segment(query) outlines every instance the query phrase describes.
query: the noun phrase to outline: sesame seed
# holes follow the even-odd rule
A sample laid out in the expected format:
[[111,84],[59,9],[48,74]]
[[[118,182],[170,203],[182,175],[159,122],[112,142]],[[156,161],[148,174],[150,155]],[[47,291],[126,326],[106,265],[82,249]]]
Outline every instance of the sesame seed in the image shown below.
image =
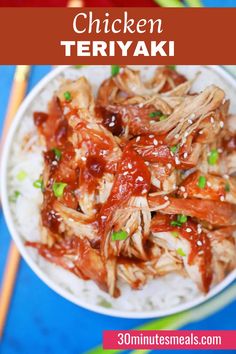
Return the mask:
[[112,122],[110,124],[109,122],[109,127],[112,127],[116,125],[114,124],[116,123]]
[[222,203],[225,199],[225,197],[224,196],[220,196],[220,201],[222,201]]
[[181,186],[180,189],[183,193],[184,192],[186,191],[186,188],[183,186]]
[[142,193],[140,194],[146,194],[148,192],[147,189],[143,189]]
[[128,171],[126,171],[122,174],[125,176],[128,175]]
[[150,134],[152,135],[149,135],[150,140],[151,139],[154,138],[154,135]]
[[194,114],[193,112],[190,116],[190,119],[194,119],[196,116],[195,112]]
[[107,216],[102,215],[101,218],[103,220],[107,219]]
[[184,198],[187,198],[188,194],[186,191],[183,195]]
[[136,138],[136,142],[139,142],[141,138],[140,137],[140,136]]
[[179,165],[180,163],[180,159],[179,161],[178,157],[175,157],[175,161],[176,165]]
[[214,123],[215,121],[213,117],[211,117],[210,120],[211,123]]
[[151,164],[147,161],[145,161],[145,165],[148,166]]
[[177,133],[174,137],[177,139],[177,137],[178,139],[180,135]]
[[192,229],[190,228],[186,228],[186,232],[188,233],[192,232]]
[[188,123],[191,124],[194,122],[190,119],[188,119]]
[[169,200],[169,197],[168,196],[164,196],[164,200],[167,200],[165,201]]
[[223,175],[224,180],[225,179],[229,179],[229,175],[228,174],[224,174],[226,175]]
[[186,159],[188,155],[188,153],[186,151],[183,155],[184,159]]
[[172,168],[172,164],[168,163],[167,166],[168,169],[171,169]]
[[56,166],[58,163],[57,161],[52,161],[52,165]]
[[158,145],[158,141],[155,139],[154,138],[153,143],[156,147]]
[[69,107],[66,106],[64,109],[64,113],[65,115],[69,113],[70,111]]
[[81,159],[82,161],[86,161],[86,157],[82,156]]
[[116,118],[114,115],[111,117],[112,122],[114,122]]
[[204,253],[203,250],[201,250],[197,253],[200,255],[202,255]]
[[198,132],[199,135],[202,135],[203,133],[202,129],[201,131]]
[[144,180],[142,176],[138,176],[136,180],[139,181],[143,182],[142,181]]
[[224,151],[220,148],[219,148],[216,150],[220,153],[222,153]]
[[207,181],[207,186],[210,187],[212,186],[211,182]]
[[127,234],[128,233],[130,233],[130,228],[128,226],[126,229]]
[[224,126],[224,122],[222,121],[220,121],[220,127],[223,128]]
[[198,239],[197,244],[198,246],[202,246],[202,242],[199,240]]
[[68,218],[69,223],[70,222],[74,222],[74,219],[70,218]]

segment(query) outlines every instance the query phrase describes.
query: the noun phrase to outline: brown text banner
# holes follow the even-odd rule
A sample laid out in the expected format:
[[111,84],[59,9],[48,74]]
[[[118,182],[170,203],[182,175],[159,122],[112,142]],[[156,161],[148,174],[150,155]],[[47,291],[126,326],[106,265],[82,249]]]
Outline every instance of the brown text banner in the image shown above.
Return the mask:
[[61,8],[0,8],[0,37],[1,47],[0,64],[127,64],[236,64],[236,52],[234,46],[234,25],[236,18],[236,8],[185,8],[181,9],[169,8],[76,8],[65,9]]

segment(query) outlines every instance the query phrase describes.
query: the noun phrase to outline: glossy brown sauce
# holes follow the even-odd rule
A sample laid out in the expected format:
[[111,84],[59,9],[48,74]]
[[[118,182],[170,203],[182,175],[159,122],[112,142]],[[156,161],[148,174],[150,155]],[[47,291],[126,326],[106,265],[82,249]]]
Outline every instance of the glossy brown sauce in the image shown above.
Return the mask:
[[236,136],[233,136],[228,139],[224,139],[222,143],[223,145],[224,150],[229,151],[227,152],[232,152],[236,151]]
[[102,118],[102,123],[106,129],[108,129],[112,134],[116,136],[120,136],[124,131],[124,129],[121,114],[119,113],[115,113],[108,110],[104,107],[98,106],[95,109],[96,115],[101,118]]

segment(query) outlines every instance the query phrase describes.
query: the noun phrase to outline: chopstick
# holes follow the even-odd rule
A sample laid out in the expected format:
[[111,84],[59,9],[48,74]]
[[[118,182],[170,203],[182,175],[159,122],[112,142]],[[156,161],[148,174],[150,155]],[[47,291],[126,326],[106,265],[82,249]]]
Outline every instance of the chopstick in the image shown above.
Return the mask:
[[[0,295],[0,340],[2,337],[9,307],[13,291],[20,259],[20,255],[13,241],[11,241],[10,248],[7,257],[6,267],[4,273]],[[0,151],[2,151],[2,147],[4,143],[8,130],[12,122],[14,116],[19,106],[25,95],[27,86],[28,77],[30,69],[30,66],[17,66],[15,74],[10,98],[9,102],[8,109],[5,120],[1,142]],[[80,7],[84,6],[83,0],[69,0],[67,6],[70,7]]]
[[[0,340],[2,336],[5,324],[10,303],[17,273],[18,268],[20,259],[20,254],[13,241],[11,241],[10,247],[8,252],[6,265],[4,273],[3,278],[0,295]],[[27,87],[29,73],[30,71],[30,66],[22,65],[16,67],[14,78],[9,101],[7,112],[5,119],[2,137],[1,142],[1,152],[5,141],[7,133],[12,122],[15,114],[25,95]]]

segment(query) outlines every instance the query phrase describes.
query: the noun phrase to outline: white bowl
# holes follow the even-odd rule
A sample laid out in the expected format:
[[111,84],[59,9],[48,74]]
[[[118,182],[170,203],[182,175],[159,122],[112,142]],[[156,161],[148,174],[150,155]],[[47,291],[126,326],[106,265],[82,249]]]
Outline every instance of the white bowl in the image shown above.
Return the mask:
[[[9,200],[7,175],[8,177],[8,164],[10,157],[12,143],[16,133],[27,110],[37,98],[40,93],[54,81],[61,77],[65,71],[69,70],[69,66],[61,66],[51,72],[42,79],[29,94],[20,107],[16,115],[13,123],[10,129],[3,151],[3,155],[1,167],[1,193],[3,210],[8,227],[13,238],[23,258],[32,269],[39,277],[43,281],[52,289],[63,297],[76,304],[85,308],[99,313],[118,317],[129,318],[151,318],[165,316],[189,309],[206,301],[216,295],[230,284],[236,277],[236,271],[231,272],[223,281],[212,289],[206,296],[202,295],[190,301],[164,310],[138,311],[128,311],[111,308],[105,308],[99,305],[90,304],[72,293],[54,281],[39,265],[25,246],[24,241],[18,230],[11,211]],[[201,90],[207,85],[213,83],[217,84],[225,90],[227,95],[231,100],[231,111],[236,112],[236,80],[222,68],[218,66],[178,66],[178,70],[184,73],[188,76],[192,76],[197,71],[202,71],[202,78],[200,77],[195,85],[196,90]],[[100,67],[87,67],[81,71],[93,70],[95,75],[99,74]]]

